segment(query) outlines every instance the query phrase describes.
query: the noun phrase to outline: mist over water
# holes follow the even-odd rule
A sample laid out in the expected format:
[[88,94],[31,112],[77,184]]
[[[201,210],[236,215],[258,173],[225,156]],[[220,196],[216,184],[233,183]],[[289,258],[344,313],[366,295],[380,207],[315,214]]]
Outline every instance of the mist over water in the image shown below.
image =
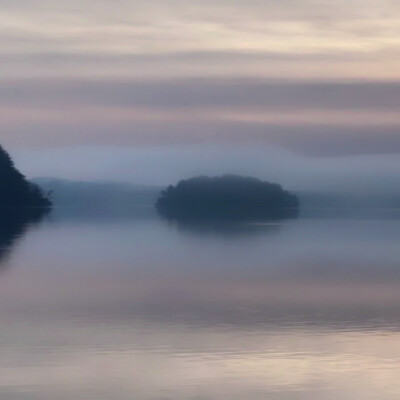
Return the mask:
[[181,224],[162,220],[149,208],[73,217],[71,210],[57,209],[39,225],[20,233],[18,239],[7,243],[8,257],[1,258],[0,293],[0,322],[1,326],[0,395],[6,400],[65,400],[73,398],[88,400],[231,399],[270,399],[289,400],[302,398],[335,399],[398,399],[400,387],[397,383],[397,367],[400,360],[399,335],[400,318],[399,217],[379,215],[354,219],[302,217],[281,222],[198,224]]
[[[213,144],[209,143],[181,144],[158,146],[76,146],[18,149],[11,147],[11,153],[17,164],[30,177],[54,177],[82,181],[100,181],[125,182],[149,186],[164,186],[175,184],[178,180],[200,175],[216,176],[226,174],[234,174],[257,177],[261,179],[279,183],[289,190],[344,193],[353,192],[359,193],[398,194],[400,185],[400,164],[397,154],[372,154],[351,156],[330,154],[326,156],[304,153],[298,149],[288,149],[281,146],[262,145],[243,140],[240,144],[224,143]],[[311,144],[317,146],[318,140],[310,139]]]

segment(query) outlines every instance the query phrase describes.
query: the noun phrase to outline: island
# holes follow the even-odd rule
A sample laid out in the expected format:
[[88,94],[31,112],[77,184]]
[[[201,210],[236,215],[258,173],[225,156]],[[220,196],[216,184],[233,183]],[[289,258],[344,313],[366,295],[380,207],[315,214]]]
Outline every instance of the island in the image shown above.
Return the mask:
[[297,197],[282,188],[279,184],[266,182],[255,178],[232,175],[225,175],[218,177],[209,177],[203,176],[179,181],[176,186],[170,186],[162,191],[156,203],[156,208],[161,215],[169,219],[184,220],[196,219],[205,220],[262,220],[292,218],[298,216],[299,202]]
[[17,170],[9,154],[0,145],[0,227],[4,225],[4,220],[7,219],[23,218],[29,220],[33,220],[47,213],[51,208],[51,201],[36,184],[29,182],[22,173]]

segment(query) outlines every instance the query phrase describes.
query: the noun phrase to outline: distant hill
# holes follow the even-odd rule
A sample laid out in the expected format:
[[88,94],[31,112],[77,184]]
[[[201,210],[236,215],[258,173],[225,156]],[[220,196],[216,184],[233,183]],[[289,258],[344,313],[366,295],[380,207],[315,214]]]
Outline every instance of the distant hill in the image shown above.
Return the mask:
[[31,181],[40,186],[44,191],[52,193],[52,199],[55,206],[70,206],[82,208],[102,208],[107,207],[112,208],[124,206],[141,205],[153,206],[161,190],[159,187],[143,186],[126,183],[96,181],[92,182],[73,181],[54,178],[36,178]]
[[181,220],[194,219],[234,219],[238,220],[251,219],[278,219],[298,216],[299,200],[295,195],[284,190],[280,185],[259,180],[255,178],[232,175],[225,175],[218,177],[196,177],[178,182],[176,186],[170,186],[162,192],[156,203],[157,208],[162,215],[168,218]]
[[[117,210],[131,206],[144,206],[150,208],[154,206],[163,188],[154,186],[137,185],[126,183],[96,181],[92,182],[83,182],[52,178],[38,178],[31,181],[42,188],[43,192],[52,192],[52,201],[56,207],[72,207],[81,211],[76,210],[70,211],[74,216],[88,217],[92,215],[98,218],[100,213],[104,218],[108,215],[104,214],[107,207],[110,211],[110,215],[114,217]],[[400,193],[393,193],[381,192],[377,190],[376,192],[360,193],[356,192],[342,193],[335,192],[301,191],[294,192],[301,205],[300,215],[304,217],[327,216],[351,216],[369,209],[383,209],[400,208]],[[125,215],[121,212],[121,219]],[[66,208],[64,214],[69,212]],[[144,213],[144,209],[139,212]],[[62,211],[57,210],[58,214]]]
[[376,190],[378,191],[333,193],[323,192],[298,192],[296,193],[300,200],[302,205],[300,216],[304,218],[373,218],[396,219],[400,218],[400,192],[387,192]]
[[376,190],[378,191],[358,192],[345,192],[341,193],[333,192],[305,192],[300,191],[296,193],[302,203],[303,208],[345,208],[349,209],[354,208],[400,208],[400,192],[387,192]]

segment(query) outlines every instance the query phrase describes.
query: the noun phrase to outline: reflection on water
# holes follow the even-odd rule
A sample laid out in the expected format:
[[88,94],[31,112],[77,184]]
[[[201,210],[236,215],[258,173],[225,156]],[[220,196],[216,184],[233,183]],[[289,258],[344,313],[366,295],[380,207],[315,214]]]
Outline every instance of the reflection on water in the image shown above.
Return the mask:
[[241,239],[247,236],[274,234],[281,228],[282,223],[276,222],[260,222],[260,223],[237,221],[232,222],[226,221],[214,221],[204,222],[164,220],[172,228],[174,228],[184,235],[189,234],[199,236],[214,237],[237,238]]
[[24,235],[27,230],[32,226],[37,225],[48,213],[48,209],[35,209],[23,208],[25,209],[18,208],[14,209],[6,208],[0,208],[0,267],[2,261],[7,258],[15,242]]
[[7,400],[65,400],[75,398],[86,400],[175,400],[310,399],[334,400],[399,399],[400,385],[397,378],[400,359],[400,246],[400,221],[376,218],[355,220],[333,219],[300,219],[280,224],[235,224],[188,226],[167,223],[147,211],[139,217],[132,211],[123,219],[120,210],[113,218],[109,213],[88,218],[73,218],[73,212],[65,210],[26,234],[3,264],[10,266],[9,273],[0,277],[0,398]]

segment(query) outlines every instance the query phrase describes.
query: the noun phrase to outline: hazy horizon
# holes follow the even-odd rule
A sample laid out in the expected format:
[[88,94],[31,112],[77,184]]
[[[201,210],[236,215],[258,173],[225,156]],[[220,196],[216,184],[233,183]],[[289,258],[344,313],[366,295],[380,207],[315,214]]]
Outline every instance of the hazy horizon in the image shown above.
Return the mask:
[[277,182],[292,190],[346,192],[397,192],[400,187],[400,164],[396,155],[366,155],[334,157],[309,157],[289,152],[277,147],[264,147],[245,145],[241,146],[229,145],[181,145],[177,146],[120,148],[113,146],[106,147],[60,148],[49,151],[37,150],[16,150],[10,152],[20,170],[30,178],[55,178],[86,182],[101,181],[124,183],[148,186],[163,186],[176,183],[178,180],[200,175],[216,176],[226,174],[235,174],[255,177],[268,181]]

